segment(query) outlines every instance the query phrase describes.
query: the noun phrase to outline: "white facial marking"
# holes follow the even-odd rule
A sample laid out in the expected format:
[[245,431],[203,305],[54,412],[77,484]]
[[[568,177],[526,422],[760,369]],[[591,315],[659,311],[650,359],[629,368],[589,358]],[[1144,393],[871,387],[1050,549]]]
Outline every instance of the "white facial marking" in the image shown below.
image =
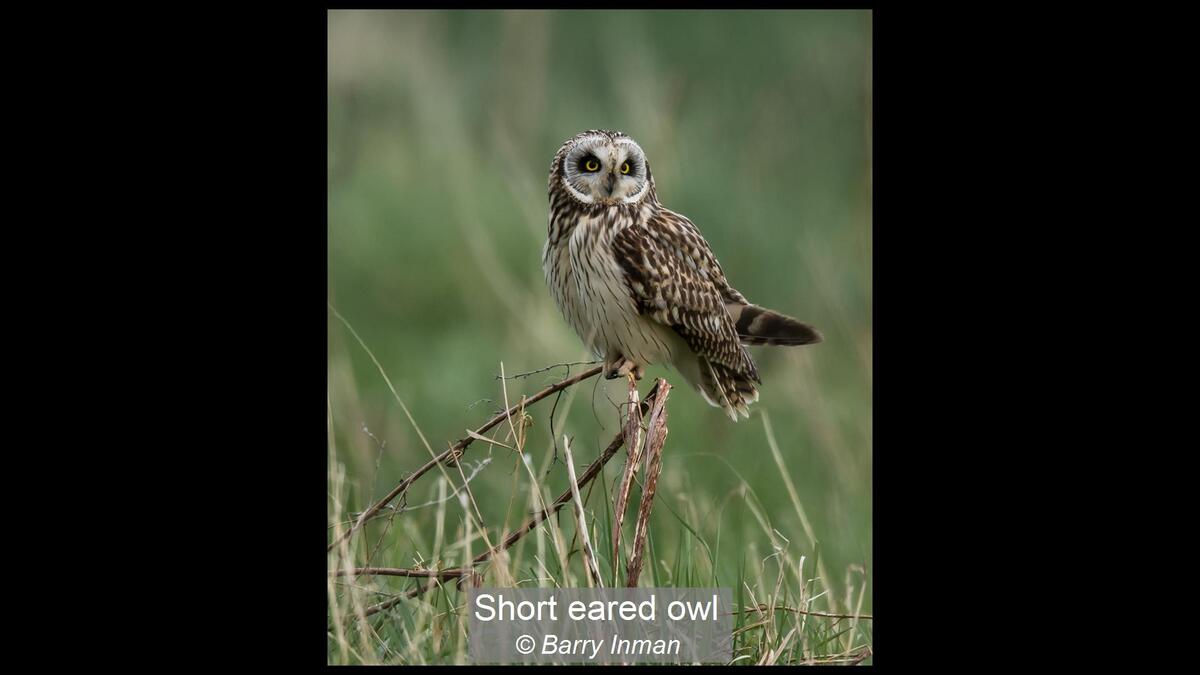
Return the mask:
[[[644,197],[649,187],[644,156],[639,146],[632,139],[620,138],[614,141],[603,135],[592,135],[579,140],[564,157],[562,184],[575,199],[584,204],[635,204]],[[589,156],[594,157],[599,166],[597,171],[589,171],[582,165]],[[623,173],[622,168],[627,161],[631,167],[629,173]]]

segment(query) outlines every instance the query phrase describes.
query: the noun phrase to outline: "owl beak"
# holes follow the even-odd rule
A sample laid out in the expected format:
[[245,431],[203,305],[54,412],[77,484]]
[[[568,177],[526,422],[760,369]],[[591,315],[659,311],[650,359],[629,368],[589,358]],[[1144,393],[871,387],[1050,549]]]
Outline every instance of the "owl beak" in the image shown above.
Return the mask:
[[615,186],[616,179],[616,175],[612,173],[609,173],[605,180],[604,185],[607,195],[611,197],[613,190]]

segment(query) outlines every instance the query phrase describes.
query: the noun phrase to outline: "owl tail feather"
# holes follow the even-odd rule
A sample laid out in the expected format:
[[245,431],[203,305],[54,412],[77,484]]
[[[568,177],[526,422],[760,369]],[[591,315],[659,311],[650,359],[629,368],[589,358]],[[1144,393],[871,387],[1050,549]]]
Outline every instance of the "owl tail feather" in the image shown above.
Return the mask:
[[735,323],[740,342],[744,345],[771,345],[792,346],[822,342],[823,336],[811,326],[788,316],[756,305],[727,304],[726,307]]
[[748,405],[758,400],[759,394],[754,382],[750,377],[718,364],[712,363],[703,357],[697,358],[698,372],[695,380],[688,378],[691,383],[709,404],[723,409],[733,422],[737,422],[739,412],[745,419],[749,417]]

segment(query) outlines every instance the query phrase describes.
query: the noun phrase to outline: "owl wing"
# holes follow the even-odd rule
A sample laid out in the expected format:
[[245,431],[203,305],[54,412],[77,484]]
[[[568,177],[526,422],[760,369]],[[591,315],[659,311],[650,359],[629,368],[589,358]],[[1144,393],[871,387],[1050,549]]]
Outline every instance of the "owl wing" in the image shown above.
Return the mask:
[[746,304],[745,298],[728,284],[718,262],[696,227],[685,217],[665,209],[658,209],[646,222],[622,229],[613,239],[614,254],[626,275],[627,284],[641,314],[674,329],[696,354],[761,383],[754,363],[740,342],[735,325],[726,307],[726,303]]

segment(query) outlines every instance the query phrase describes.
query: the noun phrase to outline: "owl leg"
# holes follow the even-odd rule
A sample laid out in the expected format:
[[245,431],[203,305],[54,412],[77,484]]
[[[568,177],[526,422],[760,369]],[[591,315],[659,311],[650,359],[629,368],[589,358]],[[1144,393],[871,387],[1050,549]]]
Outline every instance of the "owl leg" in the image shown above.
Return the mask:
[[643,378],[644,372],[644,366],[627,359],[625,359],[617,371],[618,375],[624,375],[632,381],[637,381]]
[[618,354],[606,361],[603,372],[605,379],[613,379],[623,376],[630,377],[636,380],[640,380],[644,374],[644,366],[636,363]]
[[619,375],[618,370],[623,364],[624,358],[619,354],[610,354],[605,359],[602,372],[605,379],[616,379]]

